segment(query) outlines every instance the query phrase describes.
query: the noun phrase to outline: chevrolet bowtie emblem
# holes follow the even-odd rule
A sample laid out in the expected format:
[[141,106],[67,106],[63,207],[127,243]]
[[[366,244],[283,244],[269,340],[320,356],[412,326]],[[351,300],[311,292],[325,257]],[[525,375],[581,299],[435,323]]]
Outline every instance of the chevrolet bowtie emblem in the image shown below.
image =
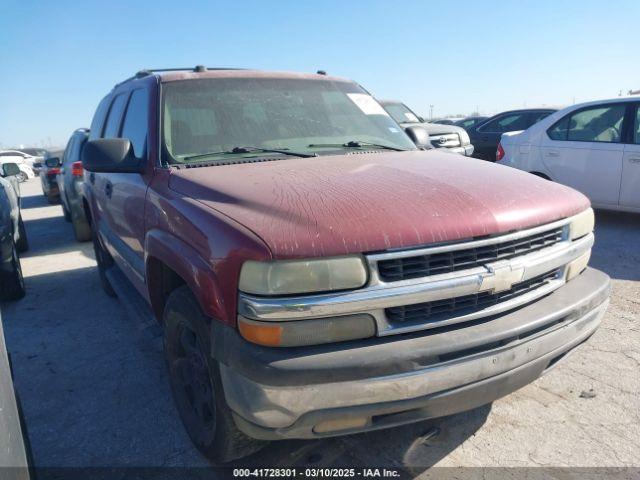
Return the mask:
[[504,265],[489,265],[485,266],[489,269],[490,274],[484,277],[480,287],[480,291],[492,291],[495,293],[506,291],[511,289],[514,284],[521,282],[524,275],[524,267],[520,266],[514,266],[508,264]]

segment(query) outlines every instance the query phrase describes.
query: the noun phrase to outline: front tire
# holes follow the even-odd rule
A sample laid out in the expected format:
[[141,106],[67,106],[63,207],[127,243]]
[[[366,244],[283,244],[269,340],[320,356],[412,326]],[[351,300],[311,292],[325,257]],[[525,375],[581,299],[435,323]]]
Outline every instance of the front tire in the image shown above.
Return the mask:
[[202,312],[196,299],[187,286],[182,286],[172,292],[167,300],[163,315],[164,325],[164,347],[173,398],[184,426],[194,445],[208,458],[215,463],[226,463],[246,456],[262,448],[266,443],[248,437],[237,428],[225,399],[218,364],[211,356],[209,348],[208,320]]
[[114,262],[111,256],[101,245],[96,232],[92,228],[92,236],[94,251],[96,259],[98,272],[103,289],[108,296],[113,297],[117,296],[106,275],[106,270],[114,266]]
[[19,237],[18,241],[16,245],[18,252],[22,253],[28,251],[29,247],[26,230],[21,214],[19,218],[18,229]]
[[20,262],[16,245],[12,242],[12,258],[11,263],[12,271],[4,274],[0,279],[0,300],[18,300],[24,297],[26,293],[25,285]]

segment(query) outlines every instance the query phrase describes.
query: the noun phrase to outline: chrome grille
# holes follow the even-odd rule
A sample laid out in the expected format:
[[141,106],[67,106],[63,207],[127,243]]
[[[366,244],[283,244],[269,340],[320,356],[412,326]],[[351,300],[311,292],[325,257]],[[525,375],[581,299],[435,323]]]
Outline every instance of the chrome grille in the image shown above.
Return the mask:
[[442,134],[430,135],[430,141],[433,147],[438,148],[450,148],[457,147],[461,145],[460,136],[456,133],[451,133],[449,134]]
[[486,263],[528,254],[555,244],[562,239],[563,227],[534,234],[523,238],[477,247],[438,253],[380,260],[376,263],[380,279],[386,282],[392,282],[423,277],[468,269],[480,266]]
[[450,318],[452,314],[459,316],[470,314],[527,293],[541,287],[559,276],[559,269],[550,272],[516,284],[509,290],[498,293],[482,292],[475,294],[404,306],[393,307],[385,309],[385,313],[390,323],[422,322],[438,322],[446,318]]

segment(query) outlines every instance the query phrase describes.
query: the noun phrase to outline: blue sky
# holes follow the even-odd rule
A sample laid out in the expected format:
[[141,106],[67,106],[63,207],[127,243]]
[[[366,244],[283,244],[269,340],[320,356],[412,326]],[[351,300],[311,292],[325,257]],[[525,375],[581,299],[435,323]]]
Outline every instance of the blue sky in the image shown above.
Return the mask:
[[382,1],[349,0],[153,1],[66,1],[0,0],[0,146],[56,144],[62,146],[75,128],[89,125],[96,105],[114,84],[143,68],[197,65],[242,67],[313,72],[319,69],[358,81],[377,97],[402,99],[420,114],[429,115],[429,105],[434,104],[434,116],[470,112],[478,108],[485,114],[525,106],[566,104],[616,96],[620,90],[640,89],[640,64],[637,53],[637,33],[640,5],[638,1],[472,1],[440,2],[424,0]]

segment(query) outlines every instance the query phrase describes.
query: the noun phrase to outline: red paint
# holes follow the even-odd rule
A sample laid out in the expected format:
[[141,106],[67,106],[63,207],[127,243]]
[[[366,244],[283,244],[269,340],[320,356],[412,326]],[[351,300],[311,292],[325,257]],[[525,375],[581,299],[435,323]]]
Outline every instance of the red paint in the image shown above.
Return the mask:
[[410,152],[395,152],[284,160],[271,162],[211,167],[174,171],[169,185],[173,190],[189,196],[244,225],[263,240],[276,258],[330,256],[418,246],[496,234],[547,223],[583,211],[589,204],[587,198],[572,189],[533,176],[518,170],[435,150]]

